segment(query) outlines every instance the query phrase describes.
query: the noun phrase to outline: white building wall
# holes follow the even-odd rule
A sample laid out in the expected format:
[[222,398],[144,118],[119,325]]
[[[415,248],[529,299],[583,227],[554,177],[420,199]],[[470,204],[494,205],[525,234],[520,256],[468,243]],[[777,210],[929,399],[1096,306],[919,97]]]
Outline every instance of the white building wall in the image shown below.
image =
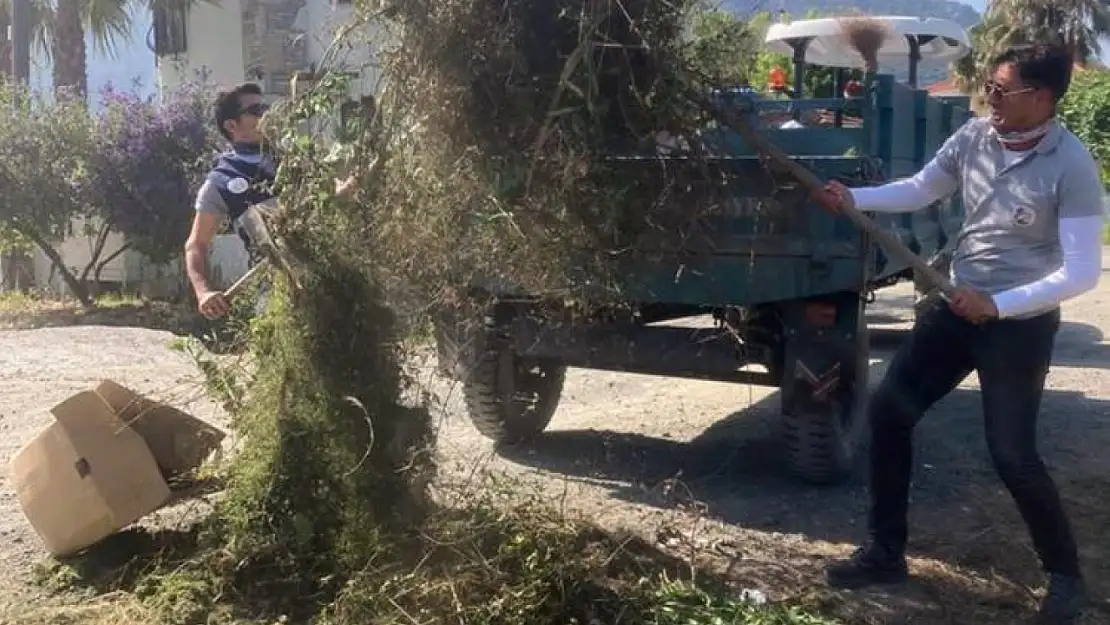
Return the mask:
[[242,8],[240,0],[217,0],[213,3],[207,2],[193,3],[188,13],[185,52],[179,55],[156,57],[157,72],[159,87],[162,93],[174,90],[183,84],[200,80],[211,85],[232,85],[245,81],[245,72],[242,17]]
[[356,99],[360,96],[376,94],[379,88],[380,72],[374,61],[375,52],[379,47],[379,33],[369,26],[349,34],[342,43],[336,44],[335,39],[341,27],[349,22],[355,16],[350,4],[341,4],[331,0],[307,0],[299,12],[294,26],[304,33],[307,57],[310,63],[315,69],[340,67],[359,74],[359,80],[352,84],[351,97]]
[[[319,70],[341,26],[350,21],[354,14],[353,5],[332,0],[217,0],[217,5],[206,2],[192,4],[188,14],[185,53],[157,58],[158,83],[163,92],[174,89],[186,82],[200,80],[212,85],[230,85],[249,80],[259,82],[272,98],[287,96],[288,79],[293,72]],[[337,63],[347,71],[359,71],[360,79],[352,89],[352,97],[375,93],[379,80],[379,71],[370,64],[376,47],[371,27],[366,27],[333,50],[328,67],[335,68]]]
[[[103,283],[118,285],[123,292],[151,298],[168,298],[191,297],[191,290],[184,267],[183,258],[164,264],[154,262],[140,253],[130,250],[114,258],[105,268],[100,277]],[[207,266],[210,283],[216,288],[226,288],[246,272],[248,258],[239,236],[232,234],[215,236],[209,252]],[[78,278],[91,259],[95,244],[95,238],[77,234],[55,246],[69,269]],[[35,287],[66,296],[71,294],[61,275],[42,251],[36,248],[32,256]],[[124,239],[114,233],[109,238],[99,258],[103,259],[120,248]],[[94,275],[90,272],[90,281]]]

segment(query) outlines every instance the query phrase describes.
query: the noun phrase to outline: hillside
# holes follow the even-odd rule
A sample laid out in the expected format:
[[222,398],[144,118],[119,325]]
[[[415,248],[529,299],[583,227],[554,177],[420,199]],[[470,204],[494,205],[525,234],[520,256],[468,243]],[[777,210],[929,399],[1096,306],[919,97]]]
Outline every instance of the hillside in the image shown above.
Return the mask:
[[949,19],[968,29],[979,21],[980,15],[976,10],[966,4],[952,0],[852,0],[847,3],[836,0],[720,0],[722,6],[742,16],[755,12],[766,11],[776,12],[783,9],[792,16],[802,16],[811,10],[823,14],[841,14],[856,8],[866,14],[881,15],[901,15],[919,17],[935,17]]

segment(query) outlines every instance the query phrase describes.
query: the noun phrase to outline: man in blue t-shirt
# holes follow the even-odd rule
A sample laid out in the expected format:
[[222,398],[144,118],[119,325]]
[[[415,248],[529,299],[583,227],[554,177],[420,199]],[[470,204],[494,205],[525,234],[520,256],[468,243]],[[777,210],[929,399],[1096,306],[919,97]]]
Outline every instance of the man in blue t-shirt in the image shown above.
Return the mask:
[[[255,261],[249,238],[237,222],[250,205],[275,205],[276,199],[271,188],[276,172],[276,163],[272,155],[263,153],[259,123],[269,107],[263,102],[261,87],[252,83],[243,83],[229,90],[221,91],[216,98],[214,120],[218,130],[231,144],[231,149],[219,155],[196,196],[194,222],[185,246],[186,270],[197,300],[199,312],[211,320],[227,315],[230,305],[222,291],[211,287],[207,280],[206,257],[213,238],[220,230],[225,218],[231,222]],[[337,193],[344,196],[354,188],[354,176],[337,184]]]

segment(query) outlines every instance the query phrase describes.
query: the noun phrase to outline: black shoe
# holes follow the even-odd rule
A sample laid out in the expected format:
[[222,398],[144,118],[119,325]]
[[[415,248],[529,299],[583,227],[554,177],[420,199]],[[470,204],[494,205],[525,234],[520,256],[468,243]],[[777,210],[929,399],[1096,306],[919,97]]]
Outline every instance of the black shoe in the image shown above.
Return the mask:
[[827,568],[827,577],[830,585],[841,588],[859,588],[876,584],[898,584],[908,579],[908,569],[904,554],[885,548],[878,544],[871,544],[857,549],[849,559],[837,561]]
[[1049,583],[1047,595],[1042,602],[1039,613],[1040,621],[1047,624],[1058,625],[1069,625],[1077,622],[1081,614],[1085,598],[1084,584],[1081,578],[1062,575],[1053,573],[1049,575]]

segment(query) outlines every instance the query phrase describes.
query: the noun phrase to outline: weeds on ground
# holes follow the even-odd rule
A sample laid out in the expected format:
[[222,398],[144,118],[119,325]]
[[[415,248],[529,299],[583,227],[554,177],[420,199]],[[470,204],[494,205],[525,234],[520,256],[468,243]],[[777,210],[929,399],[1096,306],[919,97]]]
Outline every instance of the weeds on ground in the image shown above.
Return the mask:
[[[76,316],[81,305],[75,300],[32,291],[11,291],[0,294],[0,317],[11,319],[18,316],[29,317],[42,314],[60,311],[69,312]],[[94,311],[107,311],[126,308],[139,308],[149,304],[139,297],[113,293],[107,293],[96,297]]]
[[192,311],[190,303],[165,300],[150,300],[128,294],[106,293],[96,297],[93,308],[86,308],[73,299],[37,292],[8,292],[0,295],[0,329],[31,329],[45,327],[92,325],[140,327],[172,331],[187,334],[193,333],[197,325],[196,314]]
[[515,484],[485,491],[460,508],[436,510],[416,532],[379,545],[372,558],[335,588],[333,593],[284,596],[294,582],[246,570],[233,588],[218,567],[221,559],[197,551],[203,530],[124,533],[94,549],[77,561],[41,568],[40,583],[55,590],[94,590],[99,593],[125,592],[130,613],[144,613],[147,623],[240,625],[280,622],[311,622],[323,625],[439,623],[452,622],[480,625],[529,623],[663,625],[831,625],[834,620],[814,615],[799,606],[768,604],[746,598],[717,579],[694,571],[684,562],[664,555],[638,538],[614,535],[558,514],[538,496],[529,497]]

